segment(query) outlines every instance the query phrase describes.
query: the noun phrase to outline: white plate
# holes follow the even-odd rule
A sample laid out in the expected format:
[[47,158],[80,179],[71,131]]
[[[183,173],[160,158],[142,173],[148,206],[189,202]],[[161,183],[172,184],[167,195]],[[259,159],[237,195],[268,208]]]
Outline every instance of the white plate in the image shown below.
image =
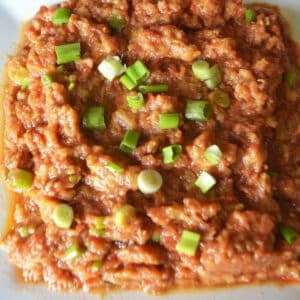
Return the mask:
[[[131,300],[146,299],[159,300],[166,299],[181,300],[187,298],[191,300],[276,300],[281,300],[285,299],[292,300],[300,300],[300,286],[280,288],[272,286],[262,286],[258,287],[246,287],[209,291],[205,290],[197,292],[185,292],[158,297],[154,298],[140,293],[130,292],[116,293],[106,296],[105,299],[112,300],[118,299]],[[30,18],[38,9],[41,4],[53,4],[59,2],[54,0],[24,0],[0,0],[0,67],[4,63],[7,54],[13,53],[15,43],[18,39],[20,25],[22,21]],[[14,268],[8,263],[6,254],[0,251],[0,298],[12,300],[30,300],[34,299],[39,300],[60,300],[65,299],[80,300],[78,299],[90,300],[99,299],[99,295],[86,295],[82,293],[70,294],[51,293],[45,286],[28,285],[18,282]],[[300,28],[300,0],[286,0],[282,1],[278,0],[262,0],[260,1],[279,5],[283,13],[292,25],[293,35],[300,42],[300,30],[296,31],[296,27]],[[7,203],[0,187],[0,229],[6,221]]]

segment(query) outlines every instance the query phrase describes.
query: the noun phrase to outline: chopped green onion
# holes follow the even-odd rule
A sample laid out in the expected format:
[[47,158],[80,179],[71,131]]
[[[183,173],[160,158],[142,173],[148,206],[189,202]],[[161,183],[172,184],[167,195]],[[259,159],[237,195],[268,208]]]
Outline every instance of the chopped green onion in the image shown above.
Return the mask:
[[150,73],[149,69],[144,65],[142,61],[138,60],[133,64],[127,68],[125,76],[124,74],[120,79],[121,83],[129,90],[131,90],[137,86],[139,84],[144,81],[149,77]]
[[198,60],[192,64],[192,70],[196,78],[200,79],[201,80],[206,80],[210,78],[211,78],[210,67],[208,62],[202,60]]
[[65,254],[65,258],[68,260],[72,260],[76,258],[77,258],[82,255],[85,251],[78,243],[75,243],[70,246],[70,247],[66,249]]
[[163,148],[162,150],[163,162],[166,164],[173,163],[179,159],[181,155],[182,151],[182,146],[177,144],[174,144]]
[[114,80],[117,77],[123,74],[125,71],[126,70],[121,61],[120,57],[116,56],[110,57],[112,56],[110,56],[106,58],[99,64],[98,69],[98,71],[107,79],[110,81]]
[[102,106],[93,106],[87,108],[84,113],[83,116],[82,124],[84,129],[93,130],[101,129],[105,129],[106,127],[104,113],[104,107]]
[[126,99],[129,107],[134,110],[138,110],[144,107],[144,98],[142,94],[140,93],[138,93],[134,95],[127,95]]
[[136,61],[136,62],[129,67],[127,68],[126,73],[132,80],[138,84],[139,84],[145,80],[149,77],[150,73],[149,69],[145,66],[143,62],[139,60]]
[[206,85],[209,89],[213,89],[218,86],[221,82],[222,80],[221,73],[220,69],[218,65],[215,65],[210,68],[210,75],[211,77],[209,79],[205,80],[204,81]]
[[109,20],[109,24],[108,22],[110,28],[118,32],[121,32],[125,25],[126,25],[126,21],[125,19],[118,16],[114,16]]
[[18,232],[21,237],[23,238],[27,238],[29,235],[28,227],[26,226],[20,226],[22,227],[18,228]]
[[42,74],[41,81],[42,85],[46,87],[50,87],[51,85],[54,81],[54,79],[52,75],[44,74],[43,76]]
[[195,121],[202,121],[200,122],[208,121],[211,115],[211,106],[209,102],[205,100],[201,100],[197,101],[193,100],[188,100],[186,106],[185,115],[186,119],[192,120]]
[[20,67],[16,69],[14,68],[8,68],[8,76],[12,81],[21,86],[22,90],[26,89],[28,87],[29,83],[29,74],[28,70],[24,67]]
[[68,91],[73,91],[75,89],[76,85],[74,81],[73,81],[69,83],[68,87]]
[[140,133],[136,131],[128,130],[125,135],[120,145],[121,152],[122,151],[126,153],[129,154],[135,149],[136,149],[140,136]]
[[166,129],[173,129],[178,128],[180,122],[180,118],[179,113],[167,113],[165,114],[160,114],[159,117],[159,128],[163,130]]
[[96,217],[95,218],[95,225],[96,229],[101,230],[105,230],[106,228],[105,223],[104,225],[105,217],[103,216],[98,216]]
[[60,25],[67,24],[71,15],[71,11],[69,9],[65,8],[60,8],[56,10],[53,17],[53,24],[58,25]]
[[190,256],[194,256],[196,253],[197,248],[199,244],[201,237],[202,236],[198,233],[186,230],[183,230],[181,237],[176,246],[176,250],[180,253]]
[[292,71],[288,71],[290,72],[286,72],[284,75],[284,80],[287,84],[292,85],[294,85],[296,81],[297,77],[296,72]]
[[208,88],[212,89],[216,87],[217,85],[221,83],[222,78],[221,77],[221,72],[219,66],[216,64],[214,65],[210,68],[208,63],[206,61],[201,60],[194,62],[192,65],[192,69],[195,76],[197,78],[205,82]]
[[57,227],[65,229],[69,229],[73,223],[74,215],[72,207],[66,204],[59,204],[61,205],[57,205],[53,212],[52,217],[53,220]]
[[136,212],[135,208],[132,206],[128,204],[125,205],[115,213],[114,218],[116,225],[120,227],[125,227],[134,216],[135,216]]
[[219,147],[216,145],[210,145],[205,151],[203,155],[211,164],[216,165],[220,163],[221,159],[223,154]]
[[91,268],[93,272],[97,272],[101,267],[102,265],[102,261],[100,260],[96,260],[98,261],[94,261],[92,264]]
[[151,239],[152,241],[157,243],[160,242],[160,234],[156,232],[154,232],[151,237]]
[[120,82],[129,90],[131,90],[137,86],[137,83],[130,78],[126,73],[125,75],[124,75],[120,78]]
[[156,193],[161,187],[163,183],[163,180],[161,174],[155,170],[147,169],[149,170],[144,170],[140,172],[137,178],[137,184],[140,191],[145,194],[149,194]]
[[79,59],[80,59],[81,53],[81,47],[80,43],[73,43],[69,44],[65,44],[63,45],[55,46],[55,50],[57,59],[57,64],[63,64],[73,62]]
[[246,9],[245,14],[245,21],[249,23],[255,21],[256,19],[256,12],[252,9]]
[[112,172],[118,174],[122,173],[124,170],[121,166],[111,161],[107,163],[106,167]]
[[223,108],[228,108],[230,105],[230,99],[227,93],[221,90],[220,90],[216,89],[218,90],[213,91],[210,95],[211,98],[213,102],[214,102],[219,106]]
[[152,93],[160,93],[167,92],[169,88],[167,84],[156,84],[152,85],[142,85],[138,87],[139,91],[143,94]]
[[279,230],[281,234],[288,244],[292,244],[300,235],[296,230],[289,226],[284,224],[282,224],[279,226]]
[[207,172],[203,171],[198,178],[195,183],[196,186],[200,188],[203,194],[207,193],[216,183],[216,179],[211,175]]
[[77,183],[79,181],[80,177],[80,176],[76,174],[71,174],[73,175],[69,175],[68,179],[70,183]]
[[23,191],[27,191],[32,186],[33,180],[33,175],[31,172],[18,168],[14,168],[16,169],[11,169],[8,173],[6,180],[7,180],[8,184],[15,188],[19,189]]

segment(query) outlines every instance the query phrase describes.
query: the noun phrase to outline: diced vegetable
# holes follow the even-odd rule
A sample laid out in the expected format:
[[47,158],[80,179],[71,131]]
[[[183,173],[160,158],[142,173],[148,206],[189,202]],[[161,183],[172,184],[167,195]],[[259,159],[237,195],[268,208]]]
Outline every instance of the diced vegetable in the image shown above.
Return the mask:
[[66,204],[59,204],[54,210],[52,216],[52,218],[57,227],[65,229],[69,229],[73,223],[74,215],[72,207]]
[[126,25],[126,21],[125,19],[118,16],[113,16],[109,21],[109,27],[117,32],[121,32],[125,25]]
[[80,59],[81,53],[81,47],[80,43],[70,43],[72,44],[67,44],[56,46],[55,45],[55,49],[57,60],[57,64],[64,64],[76,61],[76,60]]
[[60,25],[67,24],[71,15],[71,11],[69,9],[65,8],[58,8],[55,12],[53,18],[53,24],[58,25]]
[[33,180],[33,174],[30,172],[26,170],[18,168],[14,168],[16,169],[12,169],[9,171],[6,179],[8,184],[14,188],[15,188],[19,189],[23,191],[27,191],[32,186]]
[[143,62],[139,60],[136,61],[136,62],[129,67],[127,69],[125,73],[120,79],[121,83],[128,89],[131,90],[144,81],[149,77],[150,73],[149,69],[145,66]]
[[72,174],[71,176],[70,174],[68,178],[69,182],[73,183],[77,183],[79,181],[80,177],[80,176],[76,174]]
[[181,155],[182,151],[182,146],[177,144],[174,144],[163,148],[162,150],[163,162],[166,164],[173,163],[179,159]]
[[75,243],[70,246],[70,247],[66,249],[65,254],[65,258],[68,260],[72,260],[77,258],[82,255],[85,251],[86,250],[77,243]]
[[156,232],[154,232],[151,237],[151,239],[152,241],[157,243],[160,242],[160,234]]
[[163,180],[161,175],[158,171],[149,169],[148,170],[144,170],[140,172],[137,178],[137,184],[140,191],[145,194],[149,194],[156,193],[161,187],[163,183]]
[[138,89],[142,94],[153,93],[160,93],[167,92],[169,88],[167,84],[156,84],[152,85],[142,85],[138,87]]
[[128,204],[125,205],[115,213],[114,218],[115,222],[117,226],[122,227],[126,226],[130,220],[131,219],[135,216],[136,212],[135,208],[132,206]]
[[219,147],[216,145],[211,145],[205,150],[204,155],[204,156],[211,164],[216,165],[220,163],[221,159],[223,154]]
[[91,106],[93,107],[88,107],[84,113],[83,116],[82,124],[84,129],[91,130],[95,130],[104,129],[106,128],[104,112],[104,107],[102,106]]
[[71,81],[68,86],[68,91],[73,91],[75,89],[76,85],[74,81]]
[[256,12],[252,9],[246,9],[245,14],[245,21],[249,23],[255,21],[256,19]]
[[216,183],[216,179],[211,175],[207,172],[203,171],[198,178],[195,183],[196,186],[200,188],[203,194],[207,193]]
[[118,174],[122,173],[125,170],[122,167],[114,162],[111,161],[107,163],[106,167],[112,172]]
[[121,75],[125,72],[126,68],[125,67],[122,63],[120,57],[116,56],[110,56],[106,58],[99,64],[98,69],[98,71],[107,79],[110,81],[114,80],[117,77]]
[[28,227],[26,226],[20,226],[22,227],[18,228],[18,232],[21,237],[23,238],[27,238],[29,235]]
[[211,106],[209,102],[205,100],[188,100],[186,106],[185,114],[185,118],[190,120],[203,122],[208,121],[211,115],[211,110],[212,112]]
[[126,99],[129,107],[134,110],[138,110],[144,107],[144,98],[142,94],[143,93],[138,93],[134,95],[127,95]]
[[217,104],[219,106],[223,108],[228,108],[230,105],[230,99],[227,93],[221,90],[218,90],[218,89],[214,91],[210,94],[210,96],[213,102]]
[[219,66],[216,64],[211,67],[209,65],[206,61],[200,60],[198,60],[192,64],[192,69],[195,76],[197,78],[203,81],[204,81],[208,88],[212,89],[214,88],[221,83],[222,79],[221,76],[221,72]]
[[120,145],[120,150],[128,154],[129,154],[137,147],[140,136],[140,133],[136,131],[128,130],[125,135]]
[[300,234],[293,228],[287,225],[283,224],[282,224],[279,226],[279,230],[281,234],[288,244],[292,244],[295,240],[299,238]]
[[22,67],[15,68],[13,67],[8,67],[8,76],[12,81],[21,86],[22,89],[26,89],[28,87],[29,81],[29,73],[27,69],[28,68]]
[[101,260],[96,260],[98,261],[94,261],[92,264],[91,268],[93,272],[97,272],[101,267],[103,263],[102,262]]
[[284,75],[284,79],[285,83],[287,83],[289,85],[294,85],[296,81],[297,77],[296,72],[292,71],[288,71],[290,72],[286,72]]
[[51,85],[54,81],[54,79],[52,75],[44,74],[43,76],[42,74],[41,80],[41,84],[42,82],[43,86],[48,87],[52,86]]
[[106,228],[105,223],[104,225],[105,217],[103,216],[99,216],[95,217],[95,228],[98,230],[105,230]]
[[198,233],[186,230],[183,230],[181,237],[179,241],[176,246],[176,250],[180,253],[190,256],[194,256],[196,253],[197,248],[199,244],[201,237],[202,236]]
[[160,114],[159,117],[159,128],[163,130],[168,129],[173,129],[178,128],[180,122],[180,118],[179,113],[166,113],[164,114]]

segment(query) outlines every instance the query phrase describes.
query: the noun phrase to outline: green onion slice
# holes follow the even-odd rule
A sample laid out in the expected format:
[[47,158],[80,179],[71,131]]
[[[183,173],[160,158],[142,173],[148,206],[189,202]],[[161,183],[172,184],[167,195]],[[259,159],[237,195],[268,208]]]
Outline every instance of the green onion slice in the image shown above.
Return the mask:
[[138,93],[134,95],[127,95],[126,99],[129,107],[134,110],[138,110],[144,107],[144,98],[142,93]]
[[121,83],[129,90],[131,90],[144,81],[149,77],[150,73],[149,69],[145,66],[143,62],[139,60],[138,60],[133,64],[127,68],[125,75],[123,75],[120,79]]
[[128,204],[126,204],[120,209],[116,212],[114,216],[115,224],[120,227],[124,227],[129,223],[130,219],[131,219],[135,216],[136,212],[135,208],[132,206]]
[[26,89],[28,87],[29,83],[29,71],[24,67],[20,67],[15,70],[14,68],[8,68],[8,76],[12,81],[21,86],[22,90]]
[[279,230],[281,234],[288,244],[292,244],[300,235],[295,229],[287,225],[283,224],[282,223],[279,227]]
[[44,74],[43,76],[42,74],[41,81],[42,85],[46,87],[50,87],[51,85],[54,81],[54,79],[52,75]]
[[186,119],[192,120],[195,121],[199,121],[204,122],[209,120],[212,111],[211,106],[209,102],[205,100],[188,100],[186,106],[185,115]]
[[124,152],[125,153],[129,154],[137,147],[140,136],[140,133],[136,131],[130,130],[128,130],[125,135],[120,145],[120,150]]
[[106,58],[99,64],[98,69],[98,71],[107,79],[110,81],[114,80],[117,77],[121,75],[125,72],[126,68],[125,67],[122,63],[120,57],[116,56],[110,56]]
[[220,163],[221,159],[223,154],[219,147],[216,145],[211,145],[205,150],[204,155],[204,156],[211,164],[216,165]]
[[74,81],[71,81],[68,86],[68,91],[73,91],[75,89],[76,85]]
[[176,162],[180,157],[182,153],[182,146],[178,144],[174,144],[163,148],[162,150],[163,162],[166,164],[168,164]]
[[54,210],[52,216],[52,218],[57,227],[65,229],[69,229],[73,223],[74,215],[72,207],[66,204],[59,204]]
[[104,112],[104,107],[102,106],[91,106],[93,107],[88,107],[85,111],[83,115],[82,124],[84,129],[91,130],[104,129],[106,128]]
[[149,169],[148,170],[144,170],[140,172],[137,178],[137,184],[140,191],[145,194],[152,194],[157,192],[161,187],[163,183],[163,180],[161,175],[158,171]]
[[82,255],[85,251],[78,243],[75,243],[70,246],[70,247],[66,249],[65,254],[65,258],[68,260],[72,260],[77,258]]
[[55,49],[57,60],[57,64],[64,64],[76,61],[76,60],[80,59],[81,55],[81,47],[80,43],[70,43],[72,44],[67,44],[56,46],[55,45]]
[[53,18],[53,24],[58,25],[60,25],[67,24],[71,15],[71,11],[69,9],[65,8],[58,8],[55,12]]
[[96,217],[95,218],[95,228],[98,230],[102,231],[106,229],[106,227],[104,223],[105,219],[105,217],[103,216],[98,216]]
[[76,183],[80,180],[80,176],[76,174],[71,174],[73,175],[69,175],[68,179],[70,183]]
[[14,188],[15,188],[19,189],[23,191],[27,191],[32,186],[33,180],[33,174],[30,172],[26,170],[18,168],[14,168],[16,169],[11,169],[8,173],[8,174],[6,178],[8,184]]
[[180,117],[179,113],[166,113],[164,114],[160,114],[159,117],[159,128],[163,130],[168,129],[173,129],[178,128],[180,121]]
[[294,85],[296,81],[297,77],[296,72],[292,71],[288,71],[290,72],[286,72],[284,75],[284,82],[288,84],[289,85]]
[[139,91],[143,94],[152,93],[160,93],[167,92],[169,88],[167,84],[156,84],[152,85],[142,85],[138,87]]
[[246,9],[245,14],[245,21],[249,23],[255,21],[256,19],[256,12],[252,9]]
[[219,106],[223,108],[228,108],[230,105],[230,100],[229,96],[226,92],[217,89],[210,94],[211,100]]
[[156,232],[154,232],[151,237],[151,239],[152,241],[157,243],[160,242],[160,234]]
[[97,272],[101,267],[103,263],[102,262],[101,260],[96,260],[98,261],[94,261],[91,266],[91,268],[93,272]]
[[121,32],[124,27],[126,24],[126,20],[124,18],[117,16],[113,16],[109,21],[109,27],[117,32]]
[[118,174],[122,173],[124,170],[121,166],[114,162],[111,161],[107,163],[106,167],[112,172]]
[[195,76],[197,78],[203,81],[204,81],[208,88],[212,89],[214,88],[221,83],[222,80],[221,73],[219,66],[216,64],[211,67],[209,65],[206,61],[200,60],[198,60],[192,64],[192,69]]
[[27,238],[29,235],[29,231],[27,226],[23,226],[19,227],[17,231],[18,231],[19,235],[23,238]]
[[183,230],[181,237],[176,246],[176,250],[180,253],[190,256],[194,256],[196,253],[197,248],[199,244],[201,237],[202,236],[198,233],[186,230]]
[[195,183],[196,186],[200,188],[203,194],[207,193],[216,183],[216,179],[211,175],[207,172],[203,171],[197,179]]

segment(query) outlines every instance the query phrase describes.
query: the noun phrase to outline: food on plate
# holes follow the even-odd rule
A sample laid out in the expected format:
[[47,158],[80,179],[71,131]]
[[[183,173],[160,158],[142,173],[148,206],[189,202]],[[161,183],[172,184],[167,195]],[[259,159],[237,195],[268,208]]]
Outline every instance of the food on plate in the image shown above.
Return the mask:
[[12,223],[2,242],[13,264],[19,269],[26,282],[44,282],[53,290],[93,290],[133,289],[155,294],[177,287],[227,286],[237,284],[274,281],[282,283],[300,282],[300,132],[299,128],[300,92],[298,45],[291,39],[287,25],[276,8],[263,4],[244,5],[241,0],[175,0],[169,1],[131,0],[71,0],[52,7],[43,6],[25,28],[24,38],[15,55],[10,57],[7,64],[7,81],[4,88],[3,108],[5,113],[3,169],[6,185],[16,193]]

